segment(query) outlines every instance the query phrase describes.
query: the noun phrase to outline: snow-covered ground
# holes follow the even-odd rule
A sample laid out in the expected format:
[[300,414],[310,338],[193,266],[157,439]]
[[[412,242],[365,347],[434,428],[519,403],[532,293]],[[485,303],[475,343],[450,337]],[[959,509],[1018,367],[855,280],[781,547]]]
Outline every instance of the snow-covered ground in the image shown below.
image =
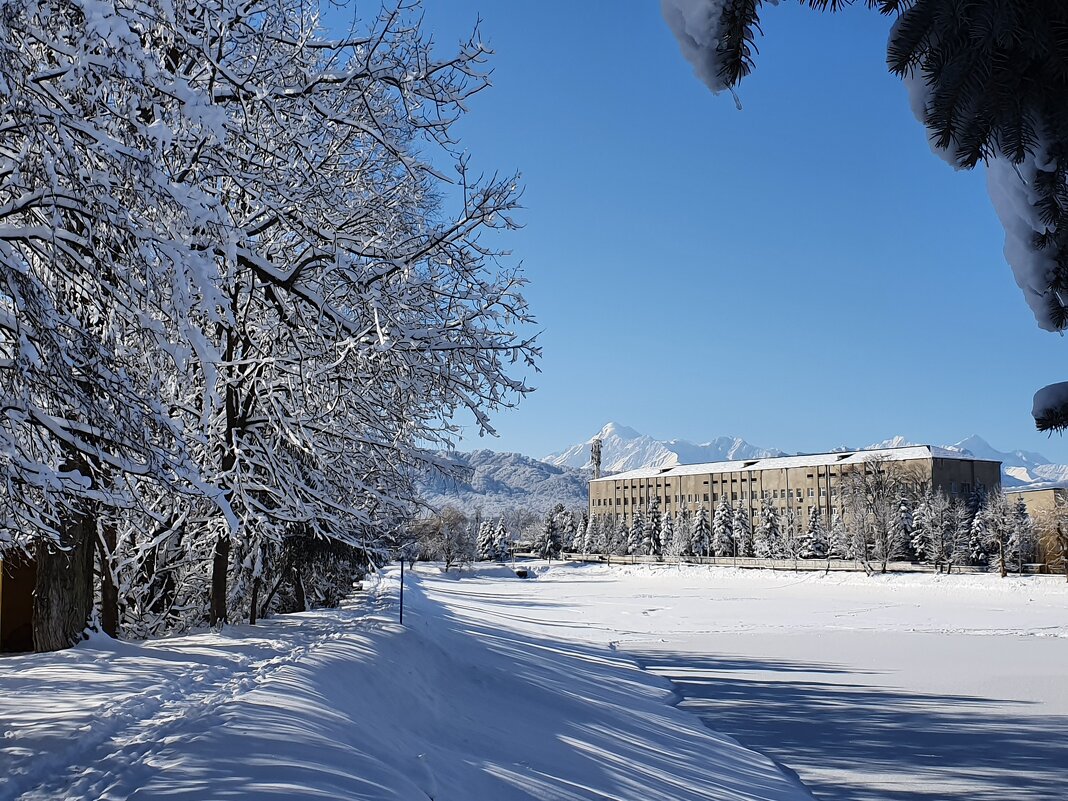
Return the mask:
[[0,658],[0,799],[335,799],[497,801],[532,799],[799,801],[811,796],[790,774],[795,769],[817,798],[869,801],[895,799],[1062,799],[1068,796],[1068,680],[1068,588],[1057,578],[976,576],[796,574],[708,567],[535,565],[536,579],[521,581],[503,567],[475,570],[458,579],[427,568],[408,576],[405,627],[396,625],[396,569],[343,609],[284,616],[263,623],[133,645],[97,637],[66,653]]
[[413,576],[406,592],[405,627],[396,625],[396,570],[345,609],[283,616],[256,627],[244,626],[139,644],[118,643],[98,637],[64,653],[0,658],[0,799],[169,799],[340,799],[478,801],[612,799],[641,801],[798,801],[810,797],[798,781],[767,758],[705,728],[697,717],[670,704],[678,700],[670,683],[612,648],[609,637],[557,636],[552,620],[568,616],[565,599],[536,598],[541,587],[565,590],[569,574],[581,585],[588,580],[584,571],[549,571],[544,586],[497,567],[459,580],[430,573]]
[[936,576],[923,573],[869,578],[861,574],[799,574],[714,568],[645,566],[565,567],[547,571],[522,589],[528,608],[512,610],[511,591],[498,584],[465,580],[449,586],[436,584],[427,591],[461,615],[515,629],[610,646],[636,656],[650,670],[672,679],[686,699],[680,706],[698,714],[708,725],[770,755],[797,771],[818,798],[871,801],[965,798],[972,799],[1068,799],[1068,777],[1061,768],[1068,760],[1068,592],[1063,577]]

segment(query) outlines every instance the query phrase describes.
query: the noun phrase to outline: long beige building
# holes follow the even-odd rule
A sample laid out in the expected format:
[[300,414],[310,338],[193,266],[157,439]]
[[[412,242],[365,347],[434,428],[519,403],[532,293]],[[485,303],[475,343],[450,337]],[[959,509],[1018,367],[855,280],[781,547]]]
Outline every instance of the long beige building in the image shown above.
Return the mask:
[[850,473],[872,469],[872,460],[883,461],[912,481],[939,489],[950,497],[966,497],[978,488],[996,492],[1000,487],[1000,462],[977,459],[959,452],[930,446],[905,447],[792,456],[639,469],[592,480],[589,485],[589,516],[632,516],[635,510],[645,511],[653,498],[657,498],[661,510],[674,511],[704,509],[711,511],[725,498],[748,509],[751,519],[758,520],[762,499],[766,499],[782,512],[791,511],[801,519],[807,519],[812,507],[818,507],[829,522],[833,510],[842,508],[844,489]]

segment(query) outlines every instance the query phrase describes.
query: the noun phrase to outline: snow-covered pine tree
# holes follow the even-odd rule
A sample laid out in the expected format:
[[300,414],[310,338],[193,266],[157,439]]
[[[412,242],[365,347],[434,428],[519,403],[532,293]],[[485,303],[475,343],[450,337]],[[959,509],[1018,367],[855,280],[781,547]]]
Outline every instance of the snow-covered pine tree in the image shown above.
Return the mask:
[[503,562],[507,561],[510,555],[511,547],[511,541],[502,515],[498,521],[494,530],[494,560],[498,562]]
[[716,557],[730,557],[736,555],[733,525],[734,511],[725,493],[713,516],[712,525],[712,547]]
[[1019,573],[1023,573],[1024,565],[1032,562],[1035,557],[1035,542],[1033,522],[1023,499],[1018,496],[1012,508],[1011,531],[1009,545],[1010,554],[1014,568]]
[[781,521],[779,510],[774,506],[770,500],[764,499],[762,506],[760,524],[754,533],[754,553],[759,558],[782,558],[783,553]]
[[735,507],[732,525],[732,531],[737,555],[743,557],[754,557],[753,529],[748,511],[743,504]]
[[547,515],[544,522],[539,550],[541,558],[549,560],[560,557],[563,545],[562,538],[565,525],[565,510],[562,504],[557,504]]
[[649,504],[642,535],[642,550],[645,555],[661,558],[663,553],[663,546],[661,534],[661,526],[662,522],[658,499],[654,497]]
[[631,523],[630,529],[628,534],[626,554],[634,556],[643,554],[643,544],[645,533],[645,529],[644,518],[639,508],[635,508]]
[[802,547],[801,557],[808,559],[822,559],[827,557],[829,546],[827,534],[824,524],[822,512],[818,506],[813,506],[810,510],[808,522]]
[[577,528],[575,538],[574,551],[584,554],[588,554],[590,517],[587,510],[583,510],[578,519]]
[[675,560],[679,559],[682,555],[679,540],[676,533],[674,515],[667,508],[662,512],[661,519],[661,537],[663,545],[663,553],[665,557]]
[[983,566],[989,563],[989,555],[987,549],[988,540],[993,529],[987,503],[982,503],[973,512],[970,505],[968,509],[971,519],[966,556],[966,563],[975,566]]
[[931,497],[933,490],[927,490],[920,495],[912,512],[912,525],[908,548],[908,553],[910,560],[921,563],[926,562],[929,556],[933,534],[933,527],[931,503]]
[[629,525],[625,515],[621,514],[618,518],[616,527],[612,553],[621,556],[627,555],[630,551],[630,546],[631,526]]
[[711,548],[711,529],[707,512],[703,506],[691,514],[690,549],[695,556],[704,557],[709,555]]
[[851,537],[839,509],[833,509],[832,514],[828,548],[829,550],[828,557],[836,559],[852,559]]
[[494,531],[492,526],[488,520],[484,520],[479,523],[477,537],[477,558],[481,561],[492,561],[496,555],[494,539]]

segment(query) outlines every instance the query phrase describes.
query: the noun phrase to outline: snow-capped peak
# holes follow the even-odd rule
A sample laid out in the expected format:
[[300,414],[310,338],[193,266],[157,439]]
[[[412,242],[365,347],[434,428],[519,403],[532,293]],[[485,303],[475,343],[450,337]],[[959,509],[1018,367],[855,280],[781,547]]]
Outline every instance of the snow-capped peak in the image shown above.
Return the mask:
[[638,438],[642,436],[640,433],[633,429],[615,422],[609,422],[603,426],[599,433],[587,440],[588,444],[593,442],[593,440],[599,438],[603,441],[613,437],[624,440],[629,440]]
[[590,466],[590,445],[596,437],[602,440],[602,469],[606,472],[618,472],[645,467],[664,467],[679,464],[765,457],[782,455],[781,451],[758,448],[739,438],[724,436],[699,444],[677,439],[661,441],[611,421],[604,426],[598,434],[582,443],[545,457],[544,461],[560,467],[585,468]]

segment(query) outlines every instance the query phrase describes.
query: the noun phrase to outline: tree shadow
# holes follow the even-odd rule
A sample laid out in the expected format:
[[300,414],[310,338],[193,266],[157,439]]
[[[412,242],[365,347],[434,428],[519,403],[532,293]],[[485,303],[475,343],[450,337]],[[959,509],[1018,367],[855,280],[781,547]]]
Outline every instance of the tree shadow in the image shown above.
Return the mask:
[[914,693],[849,681],[860,672],[827,663],[748,659],[742,656],[706,657],[685,653],[658,653],[643,660],[647,668],[672,681],[683,699],[678,706],[696,713],[706,725],[772,757],[796,770],[817,798],[838,801],[913,801],[962,797],[975,801],[1015,799],[1061,801],[1068,796],[1068,784],[1060,767],[1068,762],[1068,715],[1021,714],[1025,702],[960,695]]

